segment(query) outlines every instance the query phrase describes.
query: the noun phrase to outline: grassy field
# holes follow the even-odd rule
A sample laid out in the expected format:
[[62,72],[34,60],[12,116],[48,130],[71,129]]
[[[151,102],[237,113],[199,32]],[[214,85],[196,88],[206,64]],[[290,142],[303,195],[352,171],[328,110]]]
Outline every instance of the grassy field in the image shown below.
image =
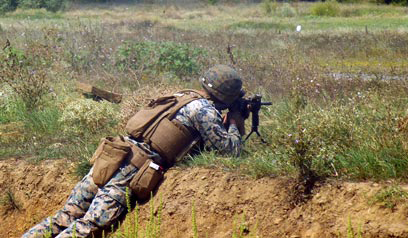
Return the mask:
[[[73,6],[67,12],[51,13],[41,10],[20,10],[0,16],[0,45],[3,50],[0,55],[0,158],[20,157],[35,161],[47,158],[79,158],[79,172],[86,169],[86,159],[91,156],[100,138],[109,135],[123,133],[123,124],[148,99],[162,93],[186,87],[198,87],[197,78],[205,69],[217,63],[235,64],[245,79],[245,87],[249,95],[262,92],[264,100],[272,101],[274,105],[262,109],[260,131],[269,144],[262,144],[254,135],[246,144],[244,156],[240,159],[218,158],[214,153],[206,153],[186,161],[187,165],[219,166],[257,177],[283,175],[317,178],[333,177],[382,180],[391,178],[404,179],[408,177],[408,167],[406,138],[408,131],[406,114],[407,106],[408,25],[406,8],[397,6],[351,5],[332,3],[283,3],[265,2],[260,4],[242,5],[194,5],[188,6],[166,5],[97,5]],[[119,105],[97,102],[84,98],[74,89],[77,81],[87,82],[124,95],[124,101]],[[302,28],[300,32],[295,30],[299,24]],[[250,130],[250,119],[247,124]]]

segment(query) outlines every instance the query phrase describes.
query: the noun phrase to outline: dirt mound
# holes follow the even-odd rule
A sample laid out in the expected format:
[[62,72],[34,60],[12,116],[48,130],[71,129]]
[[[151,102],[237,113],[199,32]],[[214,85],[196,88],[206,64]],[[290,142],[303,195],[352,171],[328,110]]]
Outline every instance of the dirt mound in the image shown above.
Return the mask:
[[28,229],[55,211],[63,205],[73,187],[78,179],[72,176],[73,165],[70,161],[63,160],[45,161],[40,164],[36,165],[28,163],[22,160],[12,159],[4,161],[0,161],[0,218],[1,222],[0,231],[0,237],[18,237]]
[[[233,232],[238,233],[239,226],[245,235],[253,237],[347,237],[347,229],[353,228],[356,233],[360,229],[364,237],[408,237],[408,205],[401,202],[391,209],[369,203],[370,198],[385,185],[373,183],[328,182],[314,189],[312,198],[304,204],[294,207],[288,202],[291,180],[287,179],[265,178],[256,180],[219,170],[195,168],[187,169],[176,168],[169,171],[154,199],[154,210],[157,211],[161,200],[162,208],[162,216],[161,237],[193,237],[192,212],[194,207],[199,237],[233,237]],[[30,227],[62,206],[68,195],[78,179],[72,175],[72,164],[66,161],[45,161],[37,165],[17,160],[0,161],[0,189],[3,199],[0,209],[0,219],[2,223],[0,230],[0,237],[17,237]],[[140,206],[140,221],[147,221],[150,213],[150,203]],[[16,206],[4,202],[4,196],[12,193]],[[408,189],[404,184],[403,189]]]

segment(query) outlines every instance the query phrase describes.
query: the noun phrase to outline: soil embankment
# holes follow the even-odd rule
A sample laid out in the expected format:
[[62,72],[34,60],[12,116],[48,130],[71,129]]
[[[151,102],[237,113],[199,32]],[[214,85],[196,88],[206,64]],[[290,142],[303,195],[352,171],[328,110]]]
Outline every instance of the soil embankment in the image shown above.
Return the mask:
[[[353,228],[356,233],[360,229],[364,237],[408,237],[408,205],[401,202],[392,209],[369,203],[370,198],[385,185],[368,182],[357,183],[345,182],[328,182],[314,189],[312,198],[304,204],[294,207],[289,204],[288,197],[290,183],[289,179],[265,178],[256,180],[217,170],[197,168],[183,169],[175,168],[166,173],[166,179],[158,191],[154,199],[155,211],[162,200],[162,237],[193,237],[192,213],[194,204],[199,237],[232,237],[234,228],[245,227],[242,232],[250,237],[347,237],[347,229]],[[33,165],[21,160],[0,160],[0,188],[2,199],[0,210],[0,237],[18,237],[27,229],[61,207],[78,179],[72,175],[73,166],[70,162],[62,160],[46,161]],[[147,221],[150,213],[149,203],[140,206],[140,221]],[[403,189],[408,189],[404,184]]]

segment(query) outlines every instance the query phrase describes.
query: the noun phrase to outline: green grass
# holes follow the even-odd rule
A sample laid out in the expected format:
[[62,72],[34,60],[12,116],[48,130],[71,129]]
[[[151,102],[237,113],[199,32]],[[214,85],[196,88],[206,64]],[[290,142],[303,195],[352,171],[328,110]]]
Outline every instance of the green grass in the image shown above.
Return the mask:
[[17,201],[13,192],[9,189],[8,190],[1,193],[0,196],[0,206],[2,206],[10,210],[20,210],[20,206],[21,206],[18,201]]
[[[2,136],[0,147],[0,157],[23,157],[35,161],[47,158],[74,158],[80,163],[78,175],[87,171],[86,158],[91,155],[101,137],[123,133],[124,118],[129,118],[134,111],[131,105],[139,105],[144,98],[158,96],[143,92],[137,103],[116,105],[87,101],[74,91],[75,81],[86,81],[103,88],[125,94],[124,100],[130,100],[131,92],[146,86],[154,88],[174,84],[184,87],[197,86],[196,80],[201,71],[217,63],[230,64],[233,56],[244,79],[248,94],[261,93],[274,104],[260,112],[260,132],[268,144],[263,144],[253,135],[246,144],[242,158],[222,158],[211,152],[206,152],[187,161],[188,166],[213,166],[243,173],[256,177],[283,175],[295,176],[306,168],[322,177],[335,176],[356,179],[407,178],[406,146],[404,140],[407,133],[399,128],[406,115],[408,88],[404,80],[383,80],[395,75],[402,79],[406,75],[407,37],[406,9],[399,7],[380,7],[364,4],[340,5],[336,17],[312,16],[310,11],[314,4],[295,3],[290,5],[278,4],[276,9],[291,8],[296,14],[285,17],[278,12],[266,14],[260,5],[210,6],[198,9],[157,6],[129,5],[129,9],[118,7],[110,9],[103,5],[55,14],[39,11],[19,11],[2,16],[0,46],[9,39],[13,47],[30,57],[41,59],[44,64],[28,64],[23,67],[36,67],[47,73],[47,86],[53,87],[54,96],[46,94],[37,110],[28,112],[16,93],[0,97],[0,133],[14,133],[6,139]],[[151,56],[167,47],[173,53],[159,60]],[[146,41],[151,50],[146,52],[138,48],[122,48],[130,41],[136,46],[145,46]],[[168,42],[188,46],[177,54]],[[198,49],[193,58],[185,56],[193,49]],[[299,23],[302,27],[300,34],[294,31]],[[232,46],[232,54],[227,53],[227,45]],[[333,72],[341,76],[332,79]],[[119,67],[120,62],[127,62]]]
[[[406,8],[361,4],[341,5],[335,17],[312,16],[310,10],[314,4],[293,3],[289,6],[296,14],[283,16],[280,12],[265,14],[260,5],[212,6],[194,9],[136,5],[109,9],[105,4],[55,14],[39,10],[10,13],[0,17],[0,50],[8,38],[13,46],[44,61],[45,65],[34,65],[45,71],[54,95],[46,94],[36,110],[27,110],[18,95],[5,88],[4,82],[0,80],[0,159],[18,157],[34,162],[46,159],[69,159],[78,162],[76,174],[80,177],[87,173],[90,167],[88,160],[94,152],[101,137],[121,134],[127,118],[144,102],[172,85],[189,88],[196,85],[199,72],[217,63],[230,64],[233,55],[237,67],[244,78],[247,95],[261,92],[266,100],[274,103],[261,109],[259,131],[268,144],[264,144],[254,135],[247,141],[241,158],[223,157],[213,152],[204,152],[185,161],[181,166],[196,166],[213,167],[248,175],[255,178],[274,176],[298,177],[313,175],[323,178],[331,177],[343,179],[379,181],[393,179],[404,182],[408,177],[407,139],[408,133],[408,85],[406,81],[408,47],[408,25]],[[175,61],[163,61],[162,67],[156,67],[160,63],[150,55],[169,43],[187,45],[191,49],[200,49],[199,70],[179,70],[174,64],[191,65],[192,60],[172,55]],[[160,237],[160,213],[151,216],[146,227],[140,227],[137,207],[116,233],[116,237],[131,237],[137,234],[148,237]],[[75,91],[75,81],[83,81],[124,94],[124,103],[117,105],[88,101]],[[379,191],[372,199],[373,203],[393,209],[407,198],[406,191],[396,186]],[[151,49],[142,60],[145,65],[134,63],[135,57],[119,50],[126,42],[132,42],[139,46],[148,41]],[[246,219],[237,218],[233,225],[233,237],[245,237]],[[198,237],[197,214],[193,204],[192,213],[192,233]],[[349,221],[347,237],[359,237],[360,232]],[[296,25],[303,25],[300,33],[295,32]],[[120,60],[127,63],[121,68],[117,67]],[[232,55],[226,51],[228,45],[232,46]],[[398,80],[389,80],[389,76],[399,76]],[[138,92],[139,88],[153,89]],[[29,49],[42,49],[38,53]],[[341,76],[332,78],[333,72]],[[247,132],[251,125],[247,120]]]
[[408,24],[405,16],[401,17],[397,17],[391,16],[393,17],[382,18],[384,17],[366,17],[346,19],[342,17],[330,18],[323,18],[325,19],[315,18],[305,19],[299,23],[305,27],[305,32],[310,31],[348,31],[365,31],[365,27],[367,27],[369,31],[379,31],[383,30],[396,29],[407,30]]
[[47,11],[44,9],[19,9],[13,12],[7,13],[3,16],[0,16],[0,18],[9,18],[19,20],[31,20],[36,21],[34,20],[53,19],[62,19],[63,17],[61,13],[55,13]]
[[[362,235],[363,233],[361,223],[358,227],[356,232],[356,228],[355,228],[351,218],[349,216],[348,220],[347,227],[346,235],[347,233],[347,238],[360,238],[364,237]],[[338,238],[343,237],[339,231]]]
[[227,29],[243,32],[246,30],[252,33],[257,30],[270,31],[276,33],[287,33],[295,34],[296,25],[301,25],[302,29],[301,34],[308,35],[320,32],[329,33],[340,32],[367,32],[365,31],[371,32],[386,31],[390,29],[397,29],[406,32],[408,29],[408,18],[405,16],[400,16],[396,17],[394,16],[388,17],[368,16],[366,17],[353,18],[337,17],[326,18],[320,17],[299,17],[284,19],[275,17],[270,19],[254,20],[250,20],[235,22],[228,24]]
[[[127,189],[127,193],[126,197],[128,213],[125,220],[122,224],[118,224],[118,227],[116,228],[112,225],[112,234],[108,237],[122,237],[126,238],[135,237],[152,238],[156,238],[160,237],[163,204],[161,198],[155,213],[155,205],[153,199],[150,199],[149,204],[150,212],[148,222],[141,226],[139,218],[139,207],[138,203],[133,210],[130,201],[129,192]],[[101,236],[105,238],[105,235]]]
[[408,192],[403,189],[399,185],[395,184],[387,187],[385,187],[376,192],[369,200],[370,205],[371,204],[377,204],[386,208],[393,209],[397,206],[397,204],[403,203],[407,201],[408,199]]
[[[150,213],[147,222],[141,225],[139,206],[137,203],[134,209],[132,209],[129,196],[127,196],[127,202],[128,212],[124,221],[116,227],[112,227],[112,232],[108,237],[119,237],[128,238],[133,237],[154,238],[161,237],[161,224],[163,204],[161,198],[155,213],[155,205],[152,198],[149,202]],[[246,220],[245,213],[234,216],[232,227],[231,238],[258,237],[257,233],[258,229],[257,224],[250,226]],[[200,217],[196,208],[195,201],[192,201],[191,206],[191,229],[193,238],[197,238],[203,236],[199,231],[199,226],[197,225],[197,221]],[[105,238],[105,235],[101,236]]]
[[[89,133],[81,137],[71,134],[64,133],[64,124],[60,123],[60,119],[63,114],[62,108],[55,104],[58,99],[51,99],[51,102],[46,102],[39,108],[33,111],[27,111],[22,100],[15,99],[15,95],[9,95],[13,100],[7,100],[2,105],[0,113],[0,132],[2,136],[0,140],[0,158],[15,157],[22,157],[34,161],[39,161],[43,159],[53,159],[70,158],[75,157],[79,159],[88,158],[92,155],[100,138],[106,135],[108,132],[103,130],[93,133]],[[106,130],[112,131],[112,128],[107,127]]]
[[232,24],[228,26],[229,29],[234,30],[244,29],[259,30],[280,31],[287,31],[295,28],[297,26],[292,23],[269,22],[262,22],[248,21],[245,21],[241,22],[237,22]]

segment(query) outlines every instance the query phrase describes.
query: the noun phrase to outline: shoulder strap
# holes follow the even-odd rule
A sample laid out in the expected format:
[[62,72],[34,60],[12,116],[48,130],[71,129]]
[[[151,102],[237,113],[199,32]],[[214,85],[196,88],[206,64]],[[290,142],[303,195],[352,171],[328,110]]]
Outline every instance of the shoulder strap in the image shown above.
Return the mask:
[[148,128],[146,130],[143,136],[144,141],[148,143],[150,142],[150,139],[161,120],[166,117],[170,120],[171,120],[180,109],[187,104],[195,100],[210,97],[204,93],[197,90],[188,89],[177,92],[177,93],[173,94],[175,95],[177,99],[175,104],[170,108],[166,111],[161,114],[156,120],[154,124]]
[[186,90],[182,90],[177,93],[195,93],[199,95],[203,98],[208,99],[210,99],[210,95],[205,91],[198,90],[192,89],[184,89]]
[[168,118],[171,119],[175,116],[175,115],[182,107],[191,102],[198,99],[204,98],[209,99],[209,95],[208,95],[201,91],[191,89],[187,89],[178,92],[174,95],[181,94],[183,94],[181,96],[177,97],[177,102],[169,111]]

